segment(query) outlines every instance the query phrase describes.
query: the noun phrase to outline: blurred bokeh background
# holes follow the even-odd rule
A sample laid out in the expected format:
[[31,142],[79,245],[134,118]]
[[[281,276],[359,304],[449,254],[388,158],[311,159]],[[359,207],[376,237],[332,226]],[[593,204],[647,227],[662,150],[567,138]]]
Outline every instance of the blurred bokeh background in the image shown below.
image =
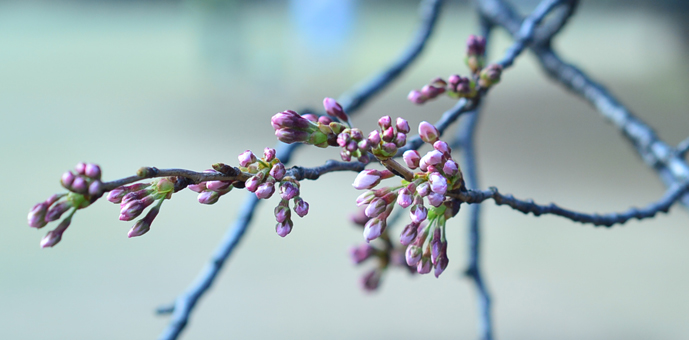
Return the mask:
[[[36,232],[25,224],[29,207],[59,190],[59,175],[82,160],[101,164],[106,180],[127,176],[141,166],[178,167],[201,170],[218,161],[232,163],[245,148],[258,152],[276,142],[268,119],[279,110],[318,107],[325,96],[336,97],[382,68],[403,50],[418,24],[416,2],[333,0],[251,1],[0,1],[0,151],[3,185],[0,194],[0,329],[1,339],[155,339],[169,319],[153,315],[156,306],[169,303],[194,279],[237,214],[245,192],[231,193],[212,206],[199,205],[192,192],[184,191],[165,204],[151,231],[142,238],[126,239],[131,223],[117,221],[118,207],[103,200],[76,215],[61,243],[53,249],[39,250],[39,241],[50,227]],[[416,339],[473,339],[477,333],[476,300],[471,282],[461,276],[467,253],[465,211],[448,224],[450,268],[438,279],[395,271],[386,276],[379,292],[365,295],[357,282],[366,269],[349,264],[348,248],[363,241],[360,230],[347,222],[358,192],[351,188],[352,173],[340,173],[302,184],[303,197],[311,204],[311,214],[295,222],[294,231],[283,240],[274,233],[273,200],[261,205],[251,229],[207,296],[199,304],[183,339]],[[578,225],[556,217],[534,218],[488,202],[483,212],[483,265],[493,297],[496,334],[499,339],[689,339],[689,219],[685,208],[676,207],[667,215],[610,229]],[[545,78],[530,54],[525,53],[488,98],[478,132],[478,160],[483,186],[497,185],[501,191],[588,212],[610,212],[646,204],[660,197],[665,189],[615,129],[587,105]],[[685,6],[683,1],[582,1],[579,11],[554,44],[564,57],[590,73],[654,128],[664,140],[673,145],[689,135],[689,79]],[[412,122],[433,121],[454,102],[445,98],[420,107],[405,101],[408,90],[420,87],[433,77],[467,72],[462,62],[466,36],[477,32],[476,18],[470,3],[449,1],[425,53],[401,79],[363,109],[353,122],[367,132],[381,115],[404,116]],[[339,154],[334,150],[303,149],[294,158],[299,165],[316,165]],[[510,43],[506,34],[498,31],[489,52],[496,59]],[[523,0],[519,7],[527,12],[536,2]]]

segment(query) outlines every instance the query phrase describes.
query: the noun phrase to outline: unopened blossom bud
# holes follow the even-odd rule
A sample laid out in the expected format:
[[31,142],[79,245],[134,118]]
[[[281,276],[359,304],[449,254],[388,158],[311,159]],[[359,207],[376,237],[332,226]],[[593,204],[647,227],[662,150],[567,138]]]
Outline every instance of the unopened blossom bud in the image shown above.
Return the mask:
[[116,188],[112,190],[108,193],[107,200],[113,203],[121,203],[124,197],[131,192],[135,191],[139,191],[149,186],[149,183],[138,183],[128,186],[123,186]]
[[480,36],[470,35],[467,41],[467,55],[483,56],[485,52],[486,42],[485,38]]
[[286,173],[286,169],[282,163],[276,163],[271,169],[269,174],[278,181],[281,181]]
[[406,146],[407,139],[407,135],[403,133],[398,133],[395,138],[395,145],[398,147],[403,147],[405,144]]
[[363,235],[365,239],[369,242],[379,237],[385,229],[386,225],[385,220],[376,217],[369,220],[364,227]]
[[325,116],[324,116],[320,116],[318,119],[318,123],[322,124],[322,126],[330,126],[328,125],[334,121],[329,117]]
[[432,124],[425,121],[422,121],[419,125],[419,134],[422,140],[427,143],[434,143],[438,139],[439,133],[436,127],[432,125]]
[[424,205],[418,204],[411,207],[410,212],[410,217],[413,223],[419,224],[427,218],[427,210]]
[[444,200],[444,196],[440,194],[434,193],[436,192],[430,192],[426,197],[428,200],[429,204],[430,204],[435,207],[438,207],[443,204]]
[[145,217],[136,222],[134,226],[130,230],[128,233],[128,238],[137,237],[142,235],[148,232],[153,221],[158,214],[159,210],[158,206],[151,208]]
[[46,214],[44,220],[46,222],[50,222],[54,221],[58,219],[67,211],[72,207],[70,203],[67,201],[61,201],[56,204],[49,209]]
[[247,167],[251,164],[255,163],[257,160],[256,156],[254,155],[252,151],[248,150],[245,151],[238,156],[239,162],[241,167]]
[[197,197],[198,203],[210,205],[216,203],[221,195],[217,192],[213,191],[202,191]]
[[438,87],[431,85],[426,85],[421,89],[421,93],[424,97],[429,98],[434,98],[445,92],[445,88],[443,87]]
[[422,158],[419,163],[419,169],[421,169],[423,171],[428,171],[428,165],[423,158]]
[[267,147],[265,148],[264,149],[264,161],[269,162],[270,162],[274,159],[276,154],[276,150],[272,148]]
[[460,83],[461,79],[461,77],[460,76],[455,74],[450,76],[449,75],[448,82],[452,88],[456,88],[456,86]]
[[147,196],[152,192],[150,189],[141,189],[143,190],[138,190],[127,194],[123,197],[120,203],[122,205],[134,200],[137,200],[142,199]]
[[323,105],[327,114],[333,117],[335,117],[344,122],[348,122],[348,117],[344,111],[342,107],[335,99],[326,97],[323,102]]
[[154,198],[151,196],[147,196],[139,200],[130,201],[121,205],[119,219],[123,221],[129,221],[139,216],[143,211],[147,207],[154,202]]
[[275,191],[274,184],[275,183],[266,182],[258,186],[255,192],[257,198],[262,199],[267,199],[271,197]]
[[430,242],[431,252],[431,260],[434,265],[440,255],[441,257],[442,251],[441,232],[440,228],[435,228]]
[[396,134],[395,133],[393,128],[392,127],[388,127],[382,131],[382,134],[381,139],[385,142],[392,142],[394,139]]
[[406,225],[402,232],[401,231],[400,239],[400,243],[405,246],[407,246],[413,242],[416,238],[417,236],[417,232],[419,225],[414,223],[409,223],[411,224]]
[[368,272],[363,276],[361,278],[361,285],[364,290],[368,292],[374,291],[379,287],[382,274],[379,269],[373,269]]
[[356,128],[352,128],[350,132],[351,138],[356,141],[360,141],[364,139],[363,133],[360,129]]
[[370,133],[368,137],[369,142],[372,147],[375,147],[380,144],[381,140],[381,137],[379,132],[377,131],[379,130],[375,130],[371,132]]
[[305,114],[301,116],[301,117],[310,121],[314,123],[316,123],[318,120],[318,116],[317,116],[313,114]]
[[42,202],[35,205],[31,210],[28,215],[28,223],[30,227],[39,229],[43,227],[48,223],[45,221],[46,214],[48,210],[49,204],[46,202]]
[[489,87],[500,82],[501,75],[502,71],[502,66],[498,64],[491,64],[482,70],[480,74],[479,84],[483,87]]
[[346,162],[352,161],[351,160],[352,157],[350,152],[346,150],[341,150],[340,155],[342,160]]
[[442,161],[443,157],[443,153],[437,150],[431,150],[421,159],[428,165],[434,165],[438,164]]
[[439,140],[433,144],[434,149],[442,153],[444,156],[449,157],[451,153],[451,149],[447,143],[443,141]]
[[436,172],[434,172],[429,175],[429,180],[431,184],[431,190],[436,193],[443,195],[445,194],[448,188],[447,179],[446,181],[445,177]]
[[296,214],[300,217],[303,217],[307,215],[309,210],[309,204],[305,201],[299,197],[298,197],[294,199],[294,210]]
[[216,191],[220,192],[225,190],[230,187],[231,183],[232,182],[220,181],[206,181],[205,184],[207,190]]
[[396,120],[396,128],[398,133],[402,133],[406,134],[410,132],[410,126],[407,120],[404,119],[400,117],[399,116]]
[[289,219],[288,219],[283,222],[279,223],[276,224],[276,232],[280,237],[284,237],[289,234],[292,230],[293,226],[293,222]]
[[289,144],[300,142],[307,142],[312,135],[305,131],[294,130],[290,129],[280,129],[275,131],[275,137],[282,142]]
[[392,121],[391,117],[386,115],[386,116],[381,117],[378,122],[378,124],[381,128],[381,130],[385,130],[391,127]]
[[417,150],[408,150],[403,153],[403,159],[406,165],[411,169],[415,169],[419,166],[420,156]]
[[70,171],[64,172],[61,178],[61,183],[64,187],[68,189],[71,187],[73,182],[75,178],[75,175]]
[[447,175],[450,176],[454,176],[458,171],[458,164],[452,160],[449,160],[444,163],[442,171]]
[[367,243],[364,243],[359,246],[350,248],[350,257],[355,264],[359,264],[369,258],[375,253],[375,249]]
[[423,104],[427,99],[420,91],[416,90],[412,90],[408,95],[407,99],[413,103],[416,104]]
[[255,175],[246,180],[245,185],[246,189],[251,192],[255,192],[259,186],[261,184],[262,180],[261,176]]
[[374,191],[369,190],[365,192],[357,197],[356,202],[357,206],[361,206],[365,204],[369,204],[376,196]]
[[280,194],[282,199],[285,200],[289,200],[299,195],[300,192],[298,187],[297,184],[291,181],[286,181],[281,183],[280,188]]
[[462,77],[456,87],[456,92],[463,96],[467,96],[471,95],[473,90],[471,82],[469,78],[463,77]]
[[421,183],[416,189],[417,194],[422,197],[424,197],[428,195],[431,191],[430,184],[427,182],[423,182],[425,183]]
[[380,198],[376,198],[366,207],[365,214],[369,217],[375,217],[379,215],[383,212],[384,212],[387,206],[386,202],[382,199]]
[[88,184],[84,178],[82,177],[76,177],[72,183],[71,188],[74,192],[85,194],[88,190]]
[[67,229],[71,222],[71,218],[66,218],[61,221],[59,225],[53,230],[47,233],[45,237],[41,240],[40,244],[41,248],[52,247],[60,242],[63,233]]
[[286,203],[283,205],[282,203],[275,208],[274,210],[274,214],[278,223],[281,223],[291,218],[291,212],[285,201],[282,201]]
[[309,120],[302,117],[297,113],[291,110],[288,110],[278,113],[271,118],[271,124],[275,130],[284,129],[300,130],[305,131],[313,127],[311,122]]
[[391,157],[395,155],[397,151],[397,145],[393,143],[384,143],[382,146],[382,152],[383,156]]
[[415,266],[418,264],[422,257],[422,248],[413,244],[406,247],[405,256],[406,261],[409,266]]
[[337,135],[337,143],[340,147],[344,147],[349,143],[351,139],[349,134],[345,133],[341,133]]
[[98,198],[103,194],[102,189],[102,182],[99,180],[94,180],[89,186],[88,192],[92,199],[94,198]]
[[355,141],[351,140],[346,146],[346,150],[350,152],[355,152],[357,149],[358,151],[358,145]]
[[195,192],[200,193],[208,189],[206,187],[206,182],[200,182],[202,183],[195,184],[191,184],[187,186],[187,188]]
[[377,170],[373,169],[367,169],[360,172],[355,179],[352,185],[357,189],[360,190],[366,189],[370,189],[374,187],[380,183],[381,177],[381,172]]
[[358,161],[362,163],[366,164],[370,162],[370,158],[368,154],[363,154],[362,156],[358,157]]
[[430,273],[432,266],[431,262],[429,257],[424,256],[423,255],[421,259],[417,264],[417,272],[420,274],[425,274]]
[[406,187],[401,189],[400,188],[399,194],[397,198],[397,202],[402,208],[406,208],[411,205],[413,201],[412,194]]
[[434,276],[437,278],[442,274],[447,267],[449,263],[449,259],[445,256],[441,256],[437,261],[435,265],[434,266]]
[[85,171],[86,165],[84,162],[80,162],[75,165],[75,171],[78,173],[76,174],[85,175]]
[[367,139],[363,139],[357,143],[357,148],[363,152],[368,152],[370,149],[370,144],[368,140]]
[[84,171],[84,175],[93,179],[100,179],[101,175],[101,171],[100,167],[96,164],[89,163],[85,165]]

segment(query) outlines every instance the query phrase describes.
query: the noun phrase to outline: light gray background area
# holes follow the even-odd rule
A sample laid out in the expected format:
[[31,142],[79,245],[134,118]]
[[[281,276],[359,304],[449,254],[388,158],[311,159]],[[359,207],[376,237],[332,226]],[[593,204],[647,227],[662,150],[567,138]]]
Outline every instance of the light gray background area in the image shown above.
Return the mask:
[[[352,11],[351,25],[329,43],[313,44],[284,2],[261,2],[223,7],[209,2],[6,2],[0,3],[0,152],[3,183],[0,195],[0,339],[154,339],[169,319],[153,315],[154,307],[171,301],[193,280],[234,218],[246,193],[234,192],[212,206],[199,205],[192,192],[184,191],[165,204],[151,231],[142,238],[126,239],[131,223],[117,221],[118,207],[105,201],[78,213],[57,248],[41,250],[37,244],[48,229],[36,231],[25,225],[29,207],[59,190],[59,175],[81,160],[100,163],[106,180],[130,175],[140,166],[177,167],[202,170],[219,161],[231,163],[247,148],[258,152],[276,142],[268,119],[279,110],[318,107],[324,96],[335,97],[382,67],[402,50],[417,25],[415,6],[360,2]],[[466,260],[466,214],[448,222],[450,268],[440,278],[412,276],[397,270],[386,276],[379,293],[365,294],[357,285],[365,269],[349,264],[348,248],[363,241],[360,231],[347,221],[358,193],[350,186],[354,173],[340,173],[302,184],[303,197],[311,204],[311,214],[295,221],[294,231],[283,240],[274,233],[273,199],[262,205],[250,230],[209,294],[199,304],[183,339],[473,339],[477,331],[476,300],[471,283],[459,276]],[[689,339],[689,220],[686,209],[675,207],[669,215],[610,229],[578,225],[556,217],[534,218],[487,202],[484,212],[483,264],[494,301],[496,336],[501,339]],[[478,134],[479,169],[483,186],[496,185],[504,192],[589,212],[617,211],[655,201],[665,191],[654,173],[643,165],[623,138],[588,106],[545,79],[529,53],[524,54],[488,98]],[[672,145],[689,135],[689,72],[682,32],[665,14],[640,8],[600,7],[593,1],[586,2],[555,44],[562,54],[600,80]],[[405,116],[415,125],[423,119],[433,121],[454,103],[446,97],[419,108],[405,100],[407,92],[435,77],[467,72],[462,62],[466,36],[477,31],[472,8],[450,4],[442,15],[436,35],[420,60],[402,79],[364,109],[353,123],[369,132],[380,115]],[[338,156],[337,150],[303,149],[294,158],[300,165],[316,165]],[[510,41],[500,32],[489,52],[500,56]]]

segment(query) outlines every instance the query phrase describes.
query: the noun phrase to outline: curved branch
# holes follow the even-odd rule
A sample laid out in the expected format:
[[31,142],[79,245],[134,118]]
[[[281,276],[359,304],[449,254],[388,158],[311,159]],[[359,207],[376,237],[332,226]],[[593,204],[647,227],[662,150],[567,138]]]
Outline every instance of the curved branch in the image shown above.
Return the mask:
[[617,224],[623,224],[633,218],[640,220],[653,217],[659,212],[667,213],[670,207],[682,197],[689,189],[689,182],[685,182],[684,184],[672,186],[661,199],[643,208],[631,208],[624,212],[619,213],[597,214],[587,214],[574,211],[560,207],[553,203],[546,205],[540,205],[533,202],[533,200],[521,200],[516,198],[510,194],[501,194],[495,186],[486,191],[476,190],[469,190],[464,192],[447,194],[449,196],[454,197],[466,203],[480,203],[491,198],[498,205],[506,205],[525,214],[531,213],[537,216],[548,214],[564,217],[572,221],[584,224],[592,224],[596,226],[603,226],[610,227]]
[[206,181],[245,181],[253,175],[248,173],[241,172],[236,168],[231,168],[232,171],[225,173],[216,172],[212,173],[203,172],[199,172],[183,169],[158,169],[154,167],[144,167],[139,170],[137,175],[132,176],[108,182],[104,182],[102,187],[104,192],[110,191],[118,187],[139,181],[145,179],[163,177],[182,177],[190,179],[194,183],[198,183]]

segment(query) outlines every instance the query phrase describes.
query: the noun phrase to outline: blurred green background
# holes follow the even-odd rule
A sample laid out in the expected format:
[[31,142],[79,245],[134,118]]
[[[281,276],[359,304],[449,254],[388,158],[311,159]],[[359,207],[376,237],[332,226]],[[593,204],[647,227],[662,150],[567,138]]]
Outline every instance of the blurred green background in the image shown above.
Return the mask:
[[[118,207],[103,200],[78,214],[60,244],[53,249],[39,250],[39,240],[53,226],[37,231],[26,226],[26,213],[36,203],[61,190],[59,176],[81,160],[101,164],[106,180],[127,176],[141,166],[178,167],[201,170],[218,161],[234,163],[237,155],[248,148],[258,152],[276,142],[268,119],[279,110],[318,107],[325,96],[335,97],[387,65],[406,45],[418,23],[415,2],[301,0],[225,2],[0,1],[0,152],[4,182],[0,195],[0,327],[1,339],[154,339],[170,319],[153,315],[155,306],[169,303],[191,283],[235,217],[246,193],[240,191],[223,197],[215,206],[198,205],[194,194],[185,190],[166,203],[148,235],[131,240],[125,236],[132,223],[117,221]],[[283,240],[274,233],[273,199],[261,206],[251,228],[208,295],[199,303],[183,339],[417,339],[473,339],[477,332],[476,300],[472,284],[460,275],[466,260],[466,211],[448,224],[450,268],[438,279],[393,270],[375,295],[362,293],[357,282],[366,269],[350,265],[347,248],[362,242],[361,232],[347,221],[358,193],[350,186],[354,173],[340,173],[302,184],[302,197],[311,204],[311,214],[296,221],[294,231]],[[689,339],[689,220],[686,209],[677,207],[667,215],[610,229],[578,225],[556,217],[535,218],[487,202],[484,211],[483,265],[494,300],[496,336],[501,339]],[[553,202],[584,212],[609,212],[647,204],[663,195],[664,187],[616,130],[587,105],[545,78],[529,53],[524,54],[488,98],[478,132],[478,158],[482,184],[543,203]],[[652,125],[664,140],[673,145],[689,135],[689,88],[684,13],[676,9],[657,9],[654,4],[583,1],[578,13],[554,43],[563,56],[605,83],[630,109]],[[462,62],[466,36],[477,32],[475,14],[467,2],[448,2],[426,51],[415,65],[353,120],[356,125],[369,132],[380,115],[403,116],[415,124],[422,120],[433,121],[454,102],[446,98],[418,107],[404,100],[409,90],[420,87],[434,77],[467,72]],[[337,150],[303,149],[295,156],[295,163],[311,166],[339,156]],[[497,59],[510,43],[506,34],[498,32],[488,53]]]

